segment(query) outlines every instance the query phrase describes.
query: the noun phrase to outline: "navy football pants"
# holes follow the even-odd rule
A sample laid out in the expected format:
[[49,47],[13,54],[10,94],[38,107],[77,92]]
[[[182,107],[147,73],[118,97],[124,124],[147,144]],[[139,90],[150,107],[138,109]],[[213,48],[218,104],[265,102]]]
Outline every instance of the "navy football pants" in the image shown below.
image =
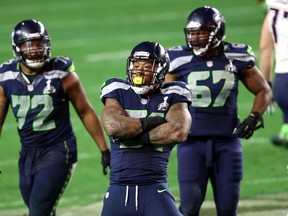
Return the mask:
[[178,145],[178,177],[180,189],[180,210],[184,216],[198,216],[199,214],[200,208],[205,198],[208,181],[210,181],[212,185],[215,203],[217,211],[217,216],[232,216],[236,215],[237,206],[239,201],[240,193],[240,183],[243,173],[243,160],[241,143],[239,139],[213,140],[189,138],[185,143]]
[[110,185],[106,194],[104,198],[104,203],[101,216],[180,216],[182,215],[179,211],[176,205],[175,201],[168,188],[168,185],[164,183],[154,184],[141,186],[129,185],[131,186],[114,185]]
[[273,92],[274,98],[283,113],[283,123],[288,124],[288,96],[287,92],[288,80],[288,73],[281,74],[277,74],[276,72],[275,79],[273,85]]
[[23,199],[25,203],[29,209],[29,216],[47,216],[56,215],[55,210],[59,200],[67,185],[71,177],[72,165],[64,164],[58,164],[54,165],[51,165],[41,169],[36,174],[32,176],[28,175],[20,175],[20,189]]

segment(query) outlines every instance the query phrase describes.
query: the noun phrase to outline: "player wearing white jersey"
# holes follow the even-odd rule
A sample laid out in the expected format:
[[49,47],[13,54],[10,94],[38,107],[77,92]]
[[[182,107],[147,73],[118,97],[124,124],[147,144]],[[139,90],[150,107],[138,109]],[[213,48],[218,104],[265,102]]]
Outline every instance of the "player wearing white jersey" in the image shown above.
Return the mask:
[[[268,6],[267,14],[263,23],[260,42],[259,63],[260,70],[263,72],[265,78],[272,87],[272,73],[274,65],[275,75],[273,85],[273,90],[274,98],[283,113],[283,124],[280,130],[279,134],[275,135],[271,138],[272,143],[278,145],[284,145],[288,148],[288,97],[286,91],[286,87],[288,84],[288,54],[287,56],[288,48],[288,0],[266,0],[267,8]],[[272,103],[267,111],[274,111]],[[274,61],[274,56],[275,58],[275,64]]]

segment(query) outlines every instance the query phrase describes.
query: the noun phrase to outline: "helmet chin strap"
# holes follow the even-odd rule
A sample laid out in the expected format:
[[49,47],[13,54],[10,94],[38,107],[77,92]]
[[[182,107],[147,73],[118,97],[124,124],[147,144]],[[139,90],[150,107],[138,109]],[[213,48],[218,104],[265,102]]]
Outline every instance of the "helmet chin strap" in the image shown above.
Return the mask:
[[202,48],[198,50],[193,49],[193,53],[197,56],[204,56],[208,50],[208,49],[207,45],[205,48]]
[[27,67],[31,68],[32,69],[38,69],[44,66],[44,62],[39,63],[41,62],[35,62],[33,63],[26,63]]
[[41,61],[39,62],[38,60],[38,62],[27,59],[26,60],[22,62],[28,67],[32,69],[38,69],[43,67],[46,62],[47,61]]
[[44,63],[45,62],[40,63],[36,62],[38,63],[31,63],[27,64],[27,66],[33,69],[38,69],[42,67],[43,67]]
[[212,42],[212,36],[214,35],[210,36],[209,42],[207,44],[204,48],[201,48],[197,50],[193,49],[193,53],[198,56],[204,56],[207,52],[209,49],[213,49],[219,46],[225,37],[224,36],[222,40],[218,40],[217,43],[216,43],[212,46],[210,48],[210,46]]
[[155,85],[143,86],[140,87],[136,86],[131,86],[131,87],[136,94],[142,95],[146,94],[150,92],[156,88],[157,88],[158,84],[153,84]]

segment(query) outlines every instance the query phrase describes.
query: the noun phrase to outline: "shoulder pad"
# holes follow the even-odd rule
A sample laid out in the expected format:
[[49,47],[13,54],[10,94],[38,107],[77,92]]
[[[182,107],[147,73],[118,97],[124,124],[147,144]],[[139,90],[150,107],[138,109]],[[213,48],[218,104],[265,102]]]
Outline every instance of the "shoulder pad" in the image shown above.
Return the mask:
[[112,92],[116,90],[126,90],[130,88],[131,88],[130,84],[125,80],[118,78],[111,78],[107,80],[102,84],[100,94],[100,98],[101,100],[107,96],[105,95],[109,95]]
[[8,60],[0,65],[0,72],[13,71],[18,71],[18,69],[19,65],[18,67],[19,62],[17,60],[11,59],[9,60]]
[[228,43],[224,45],[224,52],[227,53],[234,53],[238,55],[241,54],[245,55],[249,55],[254,56],[254,51],[253,53],[252,47],[246,44],[234,43]]
[[52,59],[51,58],[50,62],[48,62],[53,64],[53,69],[60,70],[68,71],[70,72],[75,71],[74,63],[72,59],[68,57],[62,56],[58,56]]
[[179,81],[172,81],[174,82],[164,83],[161,89],[162,93],[166,94],[173,93],[181,95],[184,95],[191,100],[192,94],[191,90],[185,82]]
[[255,62],[255,56],[251,46],[250,46],[246,44],[228,43],[224,45],[224,53],[228,59],[235,59],[241,61],[251,61]]

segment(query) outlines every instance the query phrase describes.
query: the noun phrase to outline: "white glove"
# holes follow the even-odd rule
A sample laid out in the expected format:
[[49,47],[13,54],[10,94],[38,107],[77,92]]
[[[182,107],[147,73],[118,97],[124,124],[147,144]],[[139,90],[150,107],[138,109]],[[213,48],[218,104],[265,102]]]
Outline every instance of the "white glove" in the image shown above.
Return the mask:
[[272,115],[274,113],[275,113],[277,105],[276,101],[274,99],[273,97],[265,112],[265,114]]

